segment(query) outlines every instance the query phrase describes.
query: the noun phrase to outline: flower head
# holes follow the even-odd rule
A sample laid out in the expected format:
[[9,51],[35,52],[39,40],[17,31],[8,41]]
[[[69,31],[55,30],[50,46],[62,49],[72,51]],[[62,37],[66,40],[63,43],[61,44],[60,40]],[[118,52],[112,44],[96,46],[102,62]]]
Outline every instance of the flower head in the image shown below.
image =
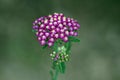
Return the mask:
[[55,63],[57,64],[63,62],[65,62],[69,60],[69,56],[66,52],[66,50],[65,46],[61,46],[63,47],[59,47],[57,48],[58,52],[57,54],[54,50],[53,53],[50,54],[51,58],[52,56],[53,61],[57,62]]
[[36,35],[38,39],[38,41],[39,41],[41,45],[43,45],[47,44],[49,46],[53,46],[55,41],[57,41],[55,40],[59,38],[61,39],[65,42],[66,42],[70,39],[67,38],[70,36],[76,36],[78,35],[77,31],[80,27],[80,24],[75,20],[74,19],[65,17],[64,14],[60,13],[55,13],[52,15],[50,15],[38,18],[38,19],[33,22],[33,30],[37,31],[36,32]]

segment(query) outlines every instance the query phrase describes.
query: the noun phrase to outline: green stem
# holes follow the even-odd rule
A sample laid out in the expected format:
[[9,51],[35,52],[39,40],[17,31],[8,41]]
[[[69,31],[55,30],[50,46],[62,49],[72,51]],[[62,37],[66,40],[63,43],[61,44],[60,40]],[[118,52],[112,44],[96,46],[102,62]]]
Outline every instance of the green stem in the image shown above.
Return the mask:
[[56,68],[55,70],[55,73],[53,75],[53,71],[50,71],[51,76],[52,80],[57,80],[59,72]]
[[53,80],[57,80],[59,71],[56,69],[56,70]]

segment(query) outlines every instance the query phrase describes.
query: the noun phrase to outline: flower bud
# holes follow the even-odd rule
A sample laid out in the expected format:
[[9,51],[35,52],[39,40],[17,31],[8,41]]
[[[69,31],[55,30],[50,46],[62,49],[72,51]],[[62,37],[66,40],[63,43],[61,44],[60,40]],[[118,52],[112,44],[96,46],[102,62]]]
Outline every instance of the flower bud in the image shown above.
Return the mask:
[[53,42],[48,42],[48,45],[49,47],[53,45]]
[[41,45],[45,45],[46,41],[45,43],[45,40],[41,40],[40,43]]

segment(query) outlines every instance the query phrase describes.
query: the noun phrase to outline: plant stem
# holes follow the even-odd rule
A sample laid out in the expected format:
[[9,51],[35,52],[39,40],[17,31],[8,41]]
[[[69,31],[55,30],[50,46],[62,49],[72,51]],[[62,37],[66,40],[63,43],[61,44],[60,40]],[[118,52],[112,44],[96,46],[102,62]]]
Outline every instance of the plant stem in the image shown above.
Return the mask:
[[53,80],[57,80],[59,71],[56,69],[55,73],[53,77]]
[[51,80],[57,80],[59,71],[56,69],[55,68],[55,73],[53,73],[52,69],[50,72],[51,76]]

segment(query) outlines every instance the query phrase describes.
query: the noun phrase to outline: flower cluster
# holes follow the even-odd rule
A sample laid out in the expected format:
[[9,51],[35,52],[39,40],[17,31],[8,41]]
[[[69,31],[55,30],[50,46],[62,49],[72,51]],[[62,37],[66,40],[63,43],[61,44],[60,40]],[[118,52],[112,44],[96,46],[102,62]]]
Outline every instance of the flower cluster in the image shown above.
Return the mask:
[[65,42],[69,41],[68,40],[68,37],[71,36],[76,36],[78,35],[77,31],[80,27],[80,26],[77,21],[71,18],[66,18],[62,13],[58,14],[60,13],[55,13],[52,15],[50,15],[38,18],[38,19],[33,22],[33,28],[36,32],[36,37],[37,35],[38,41],[39,41],[41,45],[43,45],[47,44],[49,46],[53,46],[53,45],[56,40],[56,39],[60,38],[61,39]]
[[55,52],[55,51],[49,55],[53,58],[52,59],[57,63],[55,64],[58,64],[62,62],[68,61],[69,60],[69,56],[70,55],[66,54],[66,49],[63,45],[62,47],[58,47],[58,53]]

